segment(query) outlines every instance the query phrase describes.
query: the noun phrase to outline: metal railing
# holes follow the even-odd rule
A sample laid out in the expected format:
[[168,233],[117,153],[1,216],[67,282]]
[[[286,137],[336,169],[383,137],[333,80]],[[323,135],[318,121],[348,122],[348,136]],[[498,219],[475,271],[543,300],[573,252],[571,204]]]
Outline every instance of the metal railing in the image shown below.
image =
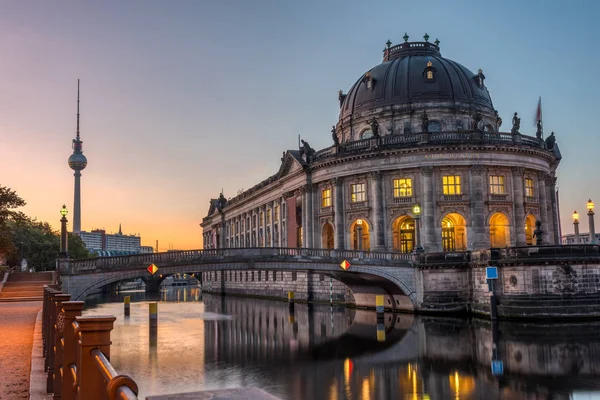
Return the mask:
[[[82,274],[105,270],[135,268],[140,266],[153,264],[165,266],[186,263],[211,263],[215,262],[224,263],[234,259],[253,260],[280,258],[282,262],[287,261],[298,261],[304,259],[311,262],[315,258],[320,258],[324,261],[338,262],[342,259],[358,259],[366,261],[373,260],[383,260],[396,261],[400,260],[411,261],[414,256],[410,253],[387,252],[310,248],[282,248],[256,247],[254,248],[229,248],[194,250],[176,251],[161,253],[140,254],[126,256],[102,257],[70,261],[72,274]],[[293,260],[288,259],[293,256]]]
[[81,316],[84,304],[82,301],[69,301],[72,295],[62,293],[57,285],[46,285],[44,289],[42,331],[43,343],[43,351],[45,362],[44,368],[47,373],[46,389],[47,393],[53,393],[53,398],[68,400],[106,399],[137,400],[138,387],[134,380],[126,375],[118,375],[110,362],[110,333],[116,320],[115,316],[95,316],[85,317]]

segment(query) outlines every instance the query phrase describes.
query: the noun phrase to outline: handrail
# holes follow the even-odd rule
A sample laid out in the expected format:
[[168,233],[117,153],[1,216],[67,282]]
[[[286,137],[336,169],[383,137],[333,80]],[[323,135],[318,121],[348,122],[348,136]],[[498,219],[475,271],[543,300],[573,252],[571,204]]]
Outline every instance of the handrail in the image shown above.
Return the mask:
[[[130,400],[137,400],[138,386],[130,377],[123,375],[119,375],[101,350],[97,348],[91,351],[91,355],[93,356],[95,363],[98,369],[107,383],[107,390],[111,400],[119,399]],[[118,392],[119,397],[116,396]]]
[[45,285],[44,291],[43,312],[45,322],[42,327],[42,335],[44,339],[47,376],[46,391],[53,394],[53,398],[60,398],[64,400],[78,400],[98,397],[103,391],[107,393],[100,398],[130,400],[137,400],[138,386],[132,378],[126,375],[119,375],[110,363],[110,333],[114,326],[115,316],[95,316],[81,317],[84,301],[69,301],[70,295]]

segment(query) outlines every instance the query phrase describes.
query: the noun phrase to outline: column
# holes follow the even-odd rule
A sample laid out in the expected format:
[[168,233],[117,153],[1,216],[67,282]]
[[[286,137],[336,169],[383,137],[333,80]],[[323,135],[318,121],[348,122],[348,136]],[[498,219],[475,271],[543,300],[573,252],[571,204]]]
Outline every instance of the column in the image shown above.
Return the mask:
[[562,244],[562,239],[560,235],[560,223],[558,205],[558,201],[556,192],[556,188],[557,178],[555,177],[551,177],[550,189],[551,203],[551,207],[554,223],[554,244]]
[[[262,211],[262,218],[260,222],[262,229],[263,247],[268,247],[267,241],[266,230],[267,226],[266,221],[266,212],[267,206],[265,205],[258,208],[263,210]],[[260,212],[259,215],[260,217]]]
[[226,228],[225,215],[221,213],[221,230],[219,240],[219,248],[225,248],[226,239],[227,231],[226,233]]
[[284,208],[283,204],[285,203],[285,199],[281,198],[277,200],[279,205],[278,212],[278,246],[280,247],[284,247],[282,241],[284,233],[283,230],[283,208]]
[[374,251],[386,251],[385,242],[385,235],[383,201],[382,178],[382,173],[378,171],[371,173],[374,194],[373,209],[373,216],[375,236]]
[[560,241],[556,241],[556,235],[558,231],[556,224],[557,217],[555,211],[555,188],[554,183],[557,178],[547,175],[546,178],[547,200],[548,220],[548,224],[546,225],[546,229],[542,228],[546,231],[547,235],[544,239],[546,244],[560,244]]
[[333,178],[334,194],[334,214],[335,236],[334,245],[335,249],[345,249],[344,218],[344,211],[343,188],[343,182],[342,178]]
[[434,187],[432,183],[433,168],[428,166],[426,167],[421,167],[421,187],[422,211],[421,244],[426,252],[434,252],[439,251],[437,243],[441,242],[441,238],[437,241],[435,235],[435,226]]
[[490,247],[489,228],[486,222],[486,214],[484,198],[484,174],[485,168],[481,165],[473,165],[470,169],[470,191],[469,195],[471,200],[470,220],[471,232],[472,237],[468,237],[468,243],[472,243],[472,247],[468,248],[474,250],[488,248]]
[[314,247],[313,240],[313,226],[314,226],[313,222],[314,218],[313,209],[313,194],[314,192],[312,182],[309,177],[308,179],[306,196],[306,206],[307,204],[306,214],[307,218],[306,219],[307,224],[306,229],[304,233],[306,239],[307,247],[312,248]]
[[524,185],[523,177],[524,169],[519,167],[512,167],[513,189],[514,219],[516,245],[517,246],[526,246],[525,220],[524,197],[523,189]]
[[546,180],[546,173],[538,172],[538,182],[539,194],[540,210],[540,214],[539,218],[541,222],[541,228],[543,232],[542,237],[542,244],[546,244],[549,243],[548,238],[551,231],[551,225],[549,224],[548,211],[547,195]]
[[269,245],[269,247],[274,247],[275,237],[274,229],[275,223],[275,200],[270,203],[271,210],[271,214],[270,233],[271,241]]

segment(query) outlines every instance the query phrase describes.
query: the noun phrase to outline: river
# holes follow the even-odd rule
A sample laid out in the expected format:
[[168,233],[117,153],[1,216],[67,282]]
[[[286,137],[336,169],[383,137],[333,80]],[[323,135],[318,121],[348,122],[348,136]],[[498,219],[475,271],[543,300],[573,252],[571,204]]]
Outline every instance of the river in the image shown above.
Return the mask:
[[[587,400],[600,398],[600,323],[552,324],[500,322],[494,325],[486,320],[390,314],[379,320],[374,312],[322,305],[295,304],[292,309],[285,302],[203,294],[195,287],[177,287],[162,291],[159,299],[149,299],[143,291],[93,295],[88,298],[84,315],[115,315],[117,319],[112,333],[111,362],[118,372],[132,376],[140,388],[139,397],[235,387],[258,387],[281,399],[340,400],[401,399],[562,399]],[[151,332],[149,325],[149,301],[158,301],[158,329]],[[126,294],[132,297],[131,316],[123,316],[123,298]]]

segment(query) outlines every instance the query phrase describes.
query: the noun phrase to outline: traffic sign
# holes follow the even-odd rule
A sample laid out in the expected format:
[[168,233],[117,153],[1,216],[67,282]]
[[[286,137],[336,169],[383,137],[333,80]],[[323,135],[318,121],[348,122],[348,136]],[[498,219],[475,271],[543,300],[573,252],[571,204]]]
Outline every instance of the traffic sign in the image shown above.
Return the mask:
[[493,376],[499,376],[503,375],[503,362],[499,360],[492,360],[491,367]]
[[158,270],[158,268],[155,264],[151,264],[151,265],[147,267],[147,270],[150,274],[154,275]]
[[498,279],[498,272],[497,267],[486,267],[486,279]]
[[347,270],[348,270],[351,265],[347,260],[344,260],[340,265],[342,269]]

